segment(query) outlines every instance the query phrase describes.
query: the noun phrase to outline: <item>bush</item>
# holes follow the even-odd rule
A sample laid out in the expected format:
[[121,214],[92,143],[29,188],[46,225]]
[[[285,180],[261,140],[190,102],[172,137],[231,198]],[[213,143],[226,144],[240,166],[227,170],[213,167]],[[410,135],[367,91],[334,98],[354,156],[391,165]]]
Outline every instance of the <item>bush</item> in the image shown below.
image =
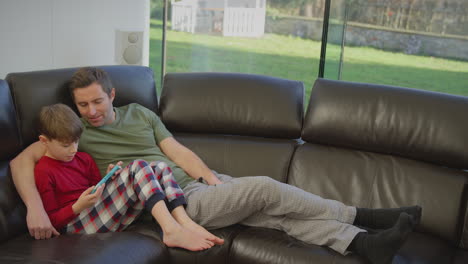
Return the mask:
[[150,3],[150,17],[156,19],[162,19],[163,15],[164,0],[151,0]]

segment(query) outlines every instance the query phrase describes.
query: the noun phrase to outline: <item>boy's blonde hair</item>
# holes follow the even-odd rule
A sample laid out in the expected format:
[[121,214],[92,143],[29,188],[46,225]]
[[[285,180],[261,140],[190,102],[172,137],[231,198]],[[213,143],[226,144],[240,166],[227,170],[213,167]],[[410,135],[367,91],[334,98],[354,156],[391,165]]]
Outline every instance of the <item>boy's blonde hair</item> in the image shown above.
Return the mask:
[[61,142],[69,143],[78,141],[83,131],[83,125],[80,119],[77,115],[71,108],[66,105],[62,104],[53,104],[55,105],[46,106],[42,107],[39,116],[39,133],[46,137],[50,140],[57,140]]

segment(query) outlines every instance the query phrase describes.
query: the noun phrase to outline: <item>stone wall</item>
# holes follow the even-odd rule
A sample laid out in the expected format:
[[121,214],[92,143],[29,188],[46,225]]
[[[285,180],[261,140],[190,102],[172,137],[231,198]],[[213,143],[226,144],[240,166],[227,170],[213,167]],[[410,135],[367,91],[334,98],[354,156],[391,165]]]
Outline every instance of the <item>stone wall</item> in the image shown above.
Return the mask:
[[[367,46],[389,51],[403,52],[407,54],[422,55],[455,59],[468,60],[468,36],[450,36],[424,33],[412,31],[394,30],[386,28],[354,23],[348,23],[346,30],[346,37],[345,42],[347,46]],[[322,36],[322,20],[311,18],[289,17],[274,17],[268,16],[266,20],[265,32],[286,35],[290,35],[320,41]],[[328,42],[335,44],[340,45],[343,26],[335,23],[331,23],[329,29]]]

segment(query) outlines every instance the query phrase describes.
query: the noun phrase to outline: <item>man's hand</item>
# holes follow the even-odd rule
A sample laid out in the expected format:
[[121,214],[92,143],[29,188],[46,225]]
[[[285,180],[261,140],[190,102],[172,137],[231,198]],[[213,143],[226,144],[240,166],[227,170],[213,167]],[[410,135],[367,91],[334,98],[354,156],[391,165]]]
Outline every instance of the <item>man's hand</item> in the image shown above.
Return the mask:
[[210,179],[206,179],[206,181],[208,184],[209,185],[218,185],[223,183],[220,179],[215,176],[213,177],[208,178]]
[[210,185],[222,184],[222,181],[217,178],[216,176],[196,154],[178,142],[172,137],[168,137],[161,141],[159,145],[164,154],[177,165],[181,167],[189,176],[195,179],[199,179],[201,177]]
[[94,185],[90,187],[82,193],[76,202],[72,205],[72,209],[75,214],[78,214],[85,209],[94,206],[96,202],[97,202],[103,191],[105,184],[102,184],[102,185],[98,187],[96,191],[92,195],[91,192],[95,187]]
[[23,201],[27,208],[27,224],[30,235],[38,239],[45,239],[49,238],[53,235],[60,235],[52,225],[48,216],[44,209],[41,199],[36,187],[34,179],[34,167],[37,161],[45,154],[46,150],[44,145],[38,141],[29,146],[10,162],[10,168],[15,186]]
[[27,212],[27,224],[30,235],[36,239],[48,239],[53,236],[59,236],[60,234],[52,225],[48,216],[44,210],[28,209]]

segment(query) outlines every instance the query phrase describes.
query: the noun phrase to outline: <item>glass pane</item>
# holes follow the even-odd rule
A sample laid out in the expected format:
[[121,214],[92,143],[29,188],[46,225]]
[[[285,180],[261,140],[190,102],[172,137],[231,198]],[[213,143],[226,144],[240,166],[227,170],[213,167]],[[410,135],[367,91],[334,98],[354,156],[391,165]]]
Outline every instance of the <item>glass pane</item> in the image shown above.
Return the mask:
[[330,13],[328,29],[326,48],[326,52],[324,74],[324,78],[337,80],[341,78],[341,67],[343,51],[342,47],[344,35],[345,22],[346,0],[327,0],[331,2],[330,4]]
[[[311,87],[318,74],[324,2],[323,0],[311,1],[283,0],[185,0],[177,1],[171,0],[169,6],[167,38],[166,72],[239,72],[266,75],[302,81],[305,85],[308,95]],[[152,23],[152,31],[161,22],[154,19]]]
[[163,22],[163,11],[164,0],[151,0],[150,3],[150,50],[149,67],[153,68],[155,78],[158,95],[160,95],[162,81],[161,79],[162,73],[162,69],[161,65],[162,61],[162,48]]
[[432,0],[419,1],[375,0],[349,0],[346,23],[344,56],[342,72],[342,80],[386,84],[423,89],[468,96],[468,0],[452,0],[448,1]]

